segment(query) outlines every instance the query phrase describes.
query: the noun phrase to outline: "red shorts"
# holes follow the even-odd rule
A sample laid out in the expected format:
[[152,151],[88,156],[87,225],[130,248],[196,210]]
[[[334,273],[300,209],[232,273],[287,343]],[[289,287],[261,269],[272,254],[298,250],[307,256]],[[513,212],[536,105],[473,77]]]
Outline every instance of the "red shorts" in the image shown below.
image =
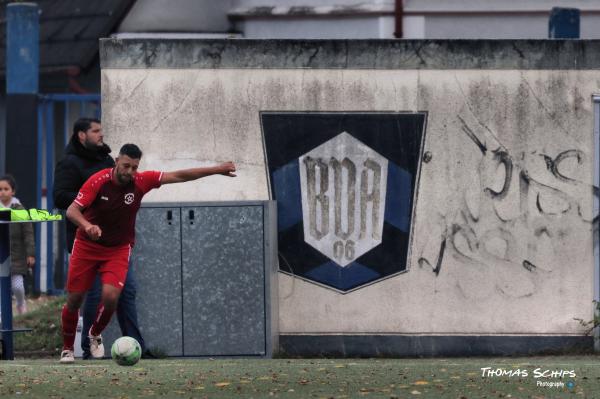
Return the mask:
[[76,239],[73,246],[72,254],[70,258],[66,290],[72,292],[84,292],[90,289],[99,272],[102,284],[108,284],[120,289],[122,289],[124,285],[128,269],[131,246],[128,244],[116,247],[108,247],[86,240]]

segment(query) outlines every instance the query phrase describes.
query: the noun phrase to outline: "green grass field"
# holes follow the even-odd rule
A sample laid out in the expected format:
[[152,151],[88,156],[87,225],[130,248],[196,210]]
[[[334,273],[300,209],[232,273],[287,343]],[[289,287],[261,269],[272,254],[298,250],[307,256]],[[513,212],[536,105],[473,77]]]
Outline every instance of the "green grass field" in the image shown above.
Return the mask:
[[[58,360],[61,343],[59,317],[64,298],[47,298],[32,305],[29,313],[15,318],[15,325],[34,328],[36,333],[19,334],[15,336],[16,361],[0,361],[0,398],[124,398],[153,397],[178,398],[437,398],[595,398],[600,399],[600,356],[564,356],[517,358],[387,359],[179,359],[143,360],[133,367],[121,367],[109,360],[95,361],[79,361],[69,366],[59,365]],[[485,367],[513,376],[481,376]],[[32,360],[25,357],[53,356],[51,359]],[[563,378],[548,375],[565,369]],[[540,383],[564,385],[560,386],[539,386]]]
[[[224,398],[492,398],[600,398],[600,356],[570,356],[566,357],[440,359],[343,359],[177,359],[143,360],[133,367],[118,366],[110,360],[92,361],[80,361],[68,366],[58,364],[57,359],[0,361],[0,397],[49,398],[135,398],[139,397]],[[528,376],[481,377],[483,366],[513,372],[527,370]],[[575,377],[535,377],[534,371],[537,367],[541,373],[564,370],[575,373]],[[538,382],[563,383],[563,388],[538,386]],[[570,380],[572,387],[565,386]]]

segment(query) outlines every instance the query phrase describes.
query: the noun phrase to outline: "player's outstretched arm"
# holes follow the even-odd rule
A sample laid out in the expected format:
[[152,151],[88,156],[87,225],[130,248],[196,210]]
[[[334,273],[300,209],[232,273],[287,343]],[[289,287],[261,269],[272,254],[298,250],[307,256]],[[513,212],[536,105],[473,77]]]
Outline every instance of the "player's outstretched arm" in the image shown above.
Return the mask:
[[95,241],[99,239],[102,233],[102,232],[99,226],[90,224],[85,218],[82,213],[83,208],[79,205],[74,202],[67,208],[66,214],[67,218],[77,226],[83,229],[90,238]]
[[163,172],[161,179],[161,184],[167,184],[184,182],[194,180],[212,175],[219,174],[230,177],[236,177],[235,171],[236,171],[235,165],[231,162],[226,162],[215,166],[208,167],[185,169],[169,172]]

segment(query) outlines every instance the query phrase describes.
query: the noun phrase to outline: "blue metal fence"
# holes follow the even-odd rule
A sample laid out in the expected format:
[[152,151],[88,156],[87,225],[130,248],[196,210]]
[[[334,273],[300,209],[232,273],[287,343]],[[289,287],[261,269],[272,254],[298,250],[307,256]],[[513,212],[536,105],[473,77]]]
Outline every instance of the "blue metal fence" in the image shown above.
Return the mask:
[[[100,119],[101,113],[100,103],[101,99],[100,94],[47,94],[39,96],[38,107],[38,157],[37,208],[53,210],[54,206],[52,194],[54,177],[54,168],[57,160],[55,154],[62,151],[70,140],[72,123],[79,117],[94,117]],[[64,223],[36,225],[36,258],[40,267],[35,268],[34,288],[38,292],[46,292],[50,294],[61,294],[63,289],[55,287],[54,277],[55,273],[55,264],[63,269],[59,276],[66,277],[67,263],[67,257],[65,252],[64,234],[60,234],[60,229],[64,229]],[[62,107],[64,110],[61,121],[55,118],[56,107]],[[45,285],[42,280],[42,268],[46,270]],[[58,137],[57,132],[61,126],[63,131]],[[44,250],[41,247],[45,240]],[[42,261],[45,257],[45,266]]]

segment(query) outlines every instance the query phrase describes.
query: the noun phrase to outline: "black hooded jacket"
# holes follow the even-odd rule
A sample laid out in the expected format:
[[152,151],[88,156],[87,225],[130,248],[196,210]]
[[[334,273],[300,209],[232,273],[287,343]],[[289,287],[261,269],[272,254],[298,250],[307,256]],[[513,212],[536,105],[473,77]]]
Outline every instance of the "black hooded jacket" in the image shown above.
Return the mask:
[[[102,169],[113,167],[116,164],[110,155],[111,150],[109,146],[105,144],[97,149],[89,149],[84,147],[78,140],[77,135],[73,135],[65,150],[65,155],[57,164],[55,169],[54,176],[53,198],[55,206],[59,209],[66,210],[72,203],[81,187],[91,175]],[[76,226],[67,220],[66,223],[66,230],[67,247],[70,253],[74,240]]]

